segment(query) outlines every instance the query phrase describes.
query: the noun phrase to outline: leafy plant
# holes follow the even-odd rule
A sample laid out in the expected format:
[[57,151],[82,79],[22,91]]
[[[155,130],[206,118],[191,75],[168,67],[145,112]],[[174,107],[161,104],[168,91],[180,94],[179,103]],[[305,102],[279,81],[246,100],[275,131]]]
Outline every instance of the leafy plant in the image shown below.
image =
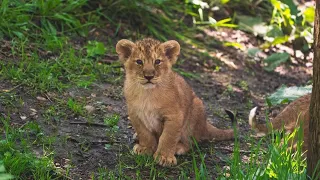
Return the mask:
[[244,31],[249,32],[255,35],[264,36],[268,31],[268,27],[265,22],[264,23],[262,17],[254,17],[243,15],[238,15],[236,16],[238,20],[239,28],[240,29]]
[[[231,22],[234,21],[230,18],[227,18],[219,20],[218,21],[213,17],[209,15],[205,19],[204,15],[204,11],[205,9],[209,9],[209,4],[206,2],[199,0],[186,0],[185,4],[189,5],[189,8],[187,8],[187,13],[188,13],[192,16],[193,20],[193,23],[196,25],[209,25],[210,27],[214,27],[216,28],[221,27],[225,27],[234,28],[238,26],[234,24]],[[198,13],[194,12],[197,11]]]
[[36,38],[37,35],[29,32],[35,31],[40,32],[45,34],[58,35],[58,32],[76,31],[80,34],[84,35],[83,31],[80,30],[84,27],[89,25],[85,23],[81,23],[79,18],[75,16],[87,2],[87,0],[64,1],[50,0],[46,1],[40,0],[23,2],[16,0],[11,1],[7,0],[3,0],[0,6],[0,13],[2,17],[0,20],[0,35],[4,36],[4,35],[8,36],[12,38],[16,37],[21,38],[30,37]]
[[3,164],[3,161],[0,161],[0,180],[7,180],[15,178],[11,175],[7,173],[6,172],[5,168]]
[[[250,155],[250,159],[247,161],[242,161],[240,154],[240,144],[236,142],[232,159],[228,162],[228,166],[229,164],[231,170],[225,169],[223,174],[216,178],[220,180],[231,179],[307,179],[306,174],[306,159],[302,156],[305,152],[302,152],[303,135],[302,126],[301,126],[292,133],[284,135],[284,137],[279,133],[275,133],[272,139],[268,140],[268,146],[265,151],[261,145],[265,138],[261,139],[258,143],[254,141],[251,142],[256,145],[251,146]],[[297,137],[297,151],[293,152],[290,143],[294,137]]]
[[272,54],[265,59],[264,62],[268,65],[263,68],[268,71],[272,71],[282,63],[286,62],[290,57],[291,56],[287,53],[274,53]]
[[75,114],[79,114],[79,115],[83,114],[83,106],[79,103],[73,99],[71,98],[69,98],[67,102],[67,105],[71,111],[72,110]]
[[[0,117],[0,121],[3,125],[3,129],[4,135],[4,139],[0,141],[0,159],[3,161],[0,161],[0,179],[5,178],[12,179],[11,175],[4,173],[4,166],[8,172],[17,178],[24,179],[49,179],[61,177],[59,173],[55,173],[55,167],[53,163],[53,158],[52,153],[48,151],[45,144],[42,144],[38,147],[43,147],[43,156],[38,157],[29,149],[31,144],[32,145],[39,142],[40,143],[47,141],[43,139],[40,141],[34,141],[35,135],[37,139],[39,134],[41,134],[39,126],[34,123],[27,123],[25,127],[17,128],[10,126],[10,119],[8,118],[5,119]],[[47,138],[43,134],[41,138]],[[18,140],[21,143],[17,144]]]
[[311,93],[312,89],[312,86],[299,87],[293,86],[295,87],[287,87],[283,85],[275,92],[268,97],[267,98],[267,102],[269,106],[281,104],[293,101],[298,98],[309,93]]
[[117,126],[118,122],[120,118],[121,117],[117,114],[114,114],[114,115],[106,117],[104,120],[104,124],[106,124],[108,126],[112,127]]
[[97,56],[100,55],[104,55],[106,51],[106,49],[103,43],[101,42],[93,41],[89,41],[87,46],[85,46],[87,53],[88,56],[91,57]]

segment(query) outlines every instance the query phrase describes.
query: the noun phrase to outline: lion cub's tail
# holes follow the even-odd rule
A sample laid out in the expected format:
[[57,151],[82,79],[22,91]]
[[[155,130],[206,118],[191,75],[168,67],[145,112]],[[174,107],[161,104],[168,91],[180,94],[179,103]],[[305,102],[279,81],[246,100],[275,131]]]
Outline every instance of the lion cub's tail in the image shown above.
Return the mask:
[[[213,140],[221,141],[224,140],[229,140],[234,139],[234,129],[230,129],[222,130],[224,129],[219,129],[212,125],[208,122],[207,123],[208,139]],[[237,123],[237,121],[234,114],[230,111],[229,110],[225,110],[225,111],[228,115],[231,120],[233,125],[236,125]]]
[[251,129],[255,130],[255,131],[257,134],[257,136],[261,137],[266,135],[268,133],[268,129],[266,124],[258,124],[256,120],[257,107],[256,107],[252,109],[251,108],[249,115],[249,124],[251,127]]

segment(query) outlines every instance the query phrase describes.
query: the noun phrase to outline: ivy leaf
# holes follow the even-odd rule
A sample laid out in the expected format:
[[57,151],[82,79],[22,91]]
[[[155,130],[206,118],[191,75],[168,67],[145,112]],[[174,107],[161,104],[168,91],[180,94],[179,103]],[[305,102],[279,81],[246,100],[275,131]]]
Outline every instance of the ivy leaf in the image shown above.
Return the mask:
[[253,33],[256,37],[258,35],[263,37],[264,36],[265,36],[268,31],[268,27],[263,21],[261,17],[255,17],[242,15],[238,15],[237,18],[239,21],[239,29],[245,31]]
[[291,56],[287,53],[275,53],[271,55],[267,57],[264,61],[264,62],[267,63],[267,66],[263,68],[268,71],[272,71],[282,63],[286,62],[290,57]]
[[262,51],[258,48],[249,48],[247,51],[248,55],[252,57],[254,57],[260,52]]
[[93,41],[89,41],[87,46],[86,47],[87,51],[87,55],[91,57],[93,56],[104,55],[106,51],[106,49],[103,43],[101,42]]
[[309,22],[307,23],[312,23],[314,22],[315,14],[315,8],[313,7],[308,7],[308,9],[307,7],[303,13],[304,21]]
[[268,105],[270,106],[275,105],[282,104],[293,101],[298,98],[309,93],[311,93],[312,89],[312,86],[298,87],[295,86],[291,87],[281,86],[278,90],[269,96],[266,100]]

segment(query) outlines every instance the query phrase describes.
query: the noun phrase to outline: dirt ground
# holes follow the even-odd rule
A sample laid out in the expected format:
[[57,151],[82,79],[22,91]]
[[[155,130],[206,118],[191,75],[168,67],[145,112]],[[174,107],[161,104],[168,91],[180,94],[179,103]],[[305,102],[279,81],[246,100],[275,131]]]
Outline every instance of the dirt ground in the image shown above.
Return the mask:
[[[129,156],[134,143],[133,130],[127,118],[126,106],[122,91],[123,77],[120,83],[95,83],[89,89],[71,88],[63,93],[49,92],[41,94],[33,94],[29,92],[29,88],[3,80],[0,84],[0,91],[9,89],[22,99],[23,104],[8,106],[0,103],[0,113],[5,116],[10,114],[12,126],[22,127],[27,121],[34,121],[38,123],[46,136],[54,136],[58,139],[52,144],[55,154],[55,165],[63,170],[70,168],[69,176],[73,179],[88,179],[92,173],[97,174],[100,168],[117,171],[120,162],[128,164],[128,168],[124,169],[123,173],[132,178],[136,177],[135,161]],[[282,85],[293,86],[305,85],[311,78],[312,66],[306,66],[307,62],[293,57],[291,62],[277,68],[275,72],[268,72],[263,69],[263,57],[272,52],[261,53],[256,57],[249,57],[244,51],[231,47],[226,47],[212,43],[216,39],[224,41],[236,41],[246,47],[257,47],[260,42],[254,37],[243,32],[235,30],[222,30],[206,30],[197,35],[198,40],[204,44],[209,55],[204,56],[201,48],[189,46],[182,43],[181,55],[175,68],[187,73],[184,77],[200,98],[205,102],[209,122],[220,128],[231,128],[231,123],[224,112],[224,108],[236,112],[239,123],[240,140],[243,159],[248,157],[249,142],[245,138],[250,135],[247,119],[249,110],[255,106],[264,107],[264,98]],[[226,158],[231,156],[234,141],[227,141],[223,142],[200,143],[201,153],[206,154],[205,160],[209,174],[214,178],[219,173],[215,166],[223,167],[226,162]],[[93,124],[80,123],[90,121],[84,117],[78,116],[65,110],[66,114],[58,115],[54,118],[46,118],[46,113],[49,107],[54,106],[57,98],[66,99],[70,97],[77,99],[85,99],[86,104],[94,107],[90,120]],[[107,127],[103,125],[103,118],[108,114],[120,114],[119,130],[114,133],[109,131]],[[179,168],[168,168],[168,178],[173,178],[180,174]],[[191,160],[191,154],[178,158],[178,165]],[[113,61],[115,54],[107,54],[102,62]],[[147,180],[149,172],[149,168],[140,172]],[[42,154],[42,147],[34,147],[34,153]],[[284,47],[277,47],[274,51],[281,51]],[[109,74],[113,77],[124,76],[117,74]],[[27,116],[23,121],[20,116]],[[32,113],[32,109],[36,109],[36,113]],[[308,57],[308,63],[313,62]],[[187,76],[192,73],[196,76]]]

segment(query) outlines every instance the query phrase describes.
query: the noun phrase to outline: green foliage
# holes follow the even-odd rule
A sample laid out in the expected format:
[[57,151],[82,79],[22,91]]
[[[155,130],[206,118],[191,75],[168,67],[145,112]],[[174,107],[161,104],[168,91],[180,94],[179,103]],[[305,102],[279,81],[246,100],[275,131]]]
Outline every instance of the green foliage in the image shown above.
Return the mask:
[[69,98],[67,102],[67,105],[69,109],[73,112],[78,115],[83,115],[84,111],[83,105],[71,98]]
[[[80,34],[84,35],[84,32],[80,30],[89,24],[82,24],[77,16],[80,11],[82,7],[86,4],[87,0],[64,1],[58,0],[49,0],[47,1],[39,0],[22,2],[18,0],[3,0],[0,6],[0,13],[2,18],[0,20],[0,35],[4,36],[23,38],[32,36],[30,37],[36,38],[39,34],[54,36],[58,35],[58,32],[66,32],[70,30],[75,30]],[[40,33],[35,33],[34,31],[38,32]]]
[[[174,31],[181,28],[187,29],[187,26],[179,19],[172,13],[177,12],[184,13],[184,4],[179,1],[155,0],[121,0],[113,1],[109,0],[107,1],[102,1],[101,4],[104,8],[99,13],[99,15],[108,20],[111,24],[120,28],[127,28],[127,32],[130,30],[138,33],[142,32],[147,35],[150,35],[164,41],[165,40],[170,37],[181,39],[185,38],[185,36]],[[123,20],[125,22],[118,22],[119,19]]]
[[[287,43],[289,42],[293,44],[295,50],[296,49],[302,50],[302,52],[306,52],[310,50],[313,39],[313,29],[311,25],[314,21],[314,7],[308,7],[304,9],[298,9],[297,5],[291,0],[269,0],[270,4],[273,9],[272,12],[271,17],[264,17],[262,13],[257,13],[253,15],[249,15],[237,14],[234,16],[238,21],[238,25],[239,29],[249,32],[257,36],[263,37],[266,42],[261,46],[264,49],[274,45]],[[270,18],[270,22],[266,22],[269,20]],[[241,2],[244,4],[246,2]]]
[[239,29],[252,33],[255,35],[265,35],[267,32],[267,28],[266,24],[261,17],[254,17],[243,15],[237,15],[238,22],[239,26]]
[[298,98],[309,93],[311,93],[312,89],[312,86],[299,87],[293,86],[295,87],[287,87],[283,85],[277,91],[272,94],[266,99],[269,106],[281,104],[293,101]]
[[208,3],[200,0],[186,0],[185,3],[187,7],[185,12],[192,16],[193,20],[193,23],[196,25],[209,25],[210,27],[214,27],[216,28],[221,27],[225,27],[234,28],[238,26],[234,24],[233,24],[231,18],[227,18],[219,20],[218,21],[213,17],[209,15],[206,18],[204,14],[206,12],[204,11],[210,8]]
[[[33,145],[40,143],[47,142],[46,136],[40,135],[42,134],[41,130],[37,124],[31,123],[27,123],[24,127],[16,128],[10,126],[10,121],[8,117],[8,119],[0,118],[0,121],[3,126],[0,130],[4,133],[5,137],[0,143],[0,159],[2,159],[4,166],[8,172],[19,179],[27,179],[31,177],[34,179],[50,179],[59,177],[59,175],[55,172],[55,168],[53,164],[53,155],[46,144],[42,144],[43,149],[42,151],[44,156],[38,157],[32,153],[29,148]],[[2,177],[3,167],[1,163],[0,179],[5,177],[13,178],[7,174]],[[20,142],[19,144],[16,142]]]
[[[305,153],[302,150],[303,135],[302,126],[300,126],[301,128],[296,129],[292,134],[283,136],[282,138],[281,133],[275,133],[275,137],[271,139],[267,148],[265,152],[261,146],[264,139],[260,140],[257,144],[255,141],[252,141],[253,146],[251,146],[250,155],[250,159],[247,161],[242,161],[240,154],[240,144],[236,140],[235,144],[233,156],[231,160],[228,163],[230,167],[230,170],[226,169],[217,179],[223,180],[226,179],[307,179],[306,172],[306,159],[302,155]],[[292,146],[290,146],[290,141],[297,136],[297,151],[293,152],[292,150]]]
[[252,57],[255,57],[257,54],[258,53],[262,51],[258,48],[249,48],[247,51],[248,55]]
[[200,76],[198,74],[190,72],[187,72],[183,70],[178,68],[174,68],[173,70],[185,77],[189,78],[200,79]]
[[264,62],[265,63],[268,65],[263,68],[268,71],[272,71],[278,66],[282,63],[286,62],[290,57],[291,56],[287,53],[274,53],[272,54],[265,59]]
[[106,49],[103,43],[101,42],[93,41],[89,41],[87,46],[85,46],[87,53],[87,55],[91,57],[100,55],[104,55],[106,51]]
[[3,164],[3,161],[0,161],[0,180],[7,180],[15,178],[11,175],[7,173],[6,172],[5,168]]
[[[270,1],[274,8],[271,19],[270,24],[272,28],[266,36],[268,36],[267,40],[269,41],[269,45],[273,45],[285,43],[291,40],[294,44],[295,39],[302,37],[302,38],[306,39],[306,45],[308,50],[312,41],[312,27],[310,30],[310,23],[314,23],[314,8],[309,7],[304,10],[300,12],[297,7],[292,0],[286,0],[282,1],[278,0],[272,0]],[[277,33],[273,32],[277,31]]]
[[[34,52],[31,57],[27,56],[24,51],[19,51],[21,60],[19,61],[0,62],[0,73],[4,78],[10,79],[14,82],[23,84],[41,92],[56,90],[61,91],[66,88],[75,85],[86,88],[90,86],[94,82],[99,80],[102,81],[114,81],[112,73],[119,74],[121,73],[119,69],[113,69],[112,65],[100,64],[91,59],[78,54],[71,48],[65,48],[66,52],[61,54],[60,56],[53,59],[45,60],[42,59]],[[104,77],[109,74],[110,79]]]
[[106,117],[104,120],[104,124],[106,124],[108,126],[113,127],[118,125],[118,120],[119,122],[120,116],[118,114],[114,114],[114,115]]
[[305,9],[303,13],[303,20],[302,25],[304,25],[306,23],[314,23],[315,15],[315,7],[309,7]]

